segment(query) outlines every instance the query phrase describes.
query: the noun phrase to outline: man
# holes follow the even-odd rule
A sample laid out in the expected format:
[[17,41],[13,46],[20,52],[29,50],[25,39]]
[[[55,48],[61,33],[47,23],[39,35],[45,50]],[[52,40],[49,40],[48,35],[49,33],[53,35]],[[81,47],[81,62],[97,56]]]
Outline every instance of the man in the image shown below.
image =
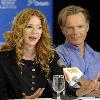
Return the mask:
[[[64,44],[58,46],[56,49],[57,52],[61,58],[65,63],[68,67],[77,67],[82,71],[84,75],[84,79],[86,79],[87,80],[83,80],[87,83],[86,85],[82,84],[81,88],[76,93],[78,96],[82,96],[88,94],[89,94],[93,95],[92,91],[100,91],[100,82],[98,80],[99,76],[95,76],[99,73],[100,73],[100,60],[99,62],[100,57],[100,53],[94,51],[85,41],[87,34],[87,33],[89,29],[89,18],[90,18],[89,14],[87,10],[79,6],[71,5],[67,7],[66,7],[60,11],[59,15],[58,16],[58,24],[59,24],[62,31],[62,32],[66,38],[66,40]],[[90,86],[87,92],[85,91],[84,93],[80,94],[80,90],[82,92],[82,90],[81,90],[83,87],[87,87],[89,86],[90,84]]]

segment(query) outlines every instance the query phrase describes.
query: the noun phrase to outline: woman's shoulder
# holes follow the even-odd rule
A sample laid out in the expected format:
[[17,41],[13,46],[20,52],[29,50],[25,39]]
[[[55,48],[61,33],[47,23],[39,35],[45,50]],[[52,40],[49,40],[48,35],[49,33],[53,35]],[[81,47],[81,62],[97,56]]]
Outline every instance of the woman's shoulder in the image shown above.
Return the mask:
[[8,50],[4,51],[0,51],[0,56],[2,54],[11,53],[12,51],[13,50],[7,51]]
[[14,54],[16,52],[13,50],[9,50],[11,51],[0,51],[0,58],[10,56]]
[[52,59],[50,59],[51,64],[52,63],[57,62],[60,58],[56,51],[54,51],[54,55],[53,55]]

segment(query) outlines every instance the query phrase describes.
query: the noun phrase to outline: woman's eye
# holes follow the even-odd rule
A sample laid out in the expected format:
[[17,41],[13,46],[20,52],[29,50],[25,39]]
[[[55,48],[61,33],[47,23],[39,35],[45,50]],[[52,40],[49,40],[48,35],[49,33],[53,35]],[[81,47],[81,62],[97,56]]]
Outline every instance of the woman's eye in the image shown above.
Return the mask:
[[32,28],[32,26],[27,26],[27,28]]
[[42,29],[42,26],[39,26],[38,29]]

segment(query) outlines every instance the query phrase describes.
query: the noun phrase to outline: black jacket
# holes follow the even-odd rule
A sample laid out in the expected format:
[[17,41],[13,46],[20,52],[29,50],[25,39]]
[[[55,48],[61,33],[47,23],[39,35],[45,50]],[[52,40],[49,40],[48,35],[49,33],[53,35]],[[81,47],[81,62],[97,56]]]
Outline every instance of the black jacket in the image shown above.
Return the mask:
[[[22,98],[21,92],[22,93],[23,91],[25,86],[25,82],[23,80],[18,67],[19,67],[16,62],[16,55],[15,51],[3,51],[5,52],[0,52],[0,100],[12,99],[16,98],[14,99]],[[48,97],[51,96],[50,93],[51,92],[48,86],[48,82],[46,77],[45,79],[43,72],[41,70],[40,65],[38,69],[37,70],[39,71],[36,71],[35,78],[37,81],[36,85],[35,86],[35,90],[36,90],[40,87],[44,87],[46,88],[43,95],[44,97]],[[50,64],[50,71],[51,69],[49,76],[52,80],[52,76],[55,74],[63,74],[63,72],[62,68],[59,67],[57,63],[57,62],[59,58],[57,54],[55,52],[55,56],[54,59]],[[38,80],[37,78],[38,76]]]

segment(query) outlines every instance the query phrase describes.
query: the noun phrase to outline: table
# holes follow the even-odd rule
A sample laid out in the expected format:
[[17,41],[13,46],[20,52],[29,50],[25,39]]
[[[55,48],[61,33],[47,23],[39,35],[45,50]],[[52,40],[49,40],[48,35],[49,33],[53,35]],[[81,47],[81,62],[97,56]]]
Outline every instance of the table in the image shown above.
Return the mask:
[[90,97],[79,97],[76,99],[72,99],[75,100],[100,100],[100,98]]

